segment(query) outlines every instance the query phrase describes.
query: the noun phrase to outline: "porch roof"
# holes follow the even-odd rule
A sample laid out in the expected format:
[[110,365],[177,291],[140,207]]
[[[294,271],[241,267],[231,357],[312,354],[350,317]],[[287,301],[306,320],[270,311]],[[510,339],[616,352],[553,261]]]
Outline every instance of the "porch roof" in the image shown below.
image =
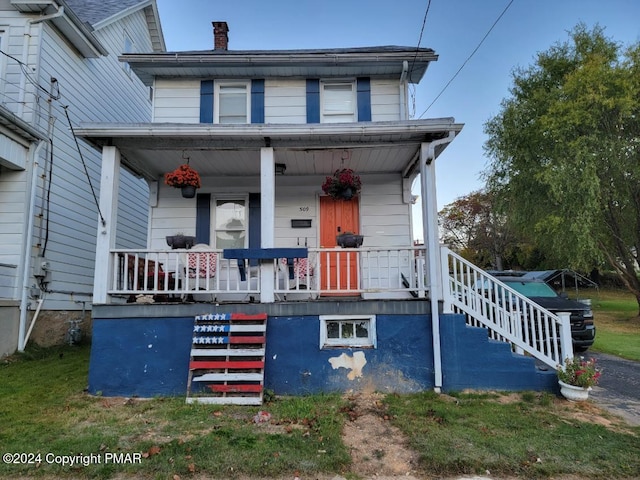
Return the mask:
[[[189,158],[190,164],[204,176],[251,176],[260,174],[260,147],[274,147],[275,162],[286,164],[286,175],[327,175],[339,168],[351,168],[361,173],[402,173],[407,179],[415,175],[422,143],[446,137],[451,131],[456,136],[464,126],[451,118],[442,118],[399,122],[376,122],[340,124],[275,124],[241,125],[156,123],[140,124],[85,124],[75,129],[75,133],[98,148],[108,145],[117,147],[121,153],[123,165],[149,180],[156,180]],[[436,157],[446,148],[446,143],[436,148]]]

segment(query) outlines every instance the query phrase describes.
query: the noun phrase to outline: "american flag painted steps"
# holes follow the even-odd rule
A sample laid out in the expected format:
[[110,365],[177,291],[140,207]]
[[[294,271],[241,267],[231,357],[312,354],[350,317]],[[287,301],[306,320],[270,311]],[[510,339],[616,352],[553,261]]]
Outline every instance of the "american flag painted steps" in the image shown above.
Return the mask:
[[218,313],[196,316],[193,331],[186,402],[191,403],[253,405],[261,405],[263,394],[267,314]]

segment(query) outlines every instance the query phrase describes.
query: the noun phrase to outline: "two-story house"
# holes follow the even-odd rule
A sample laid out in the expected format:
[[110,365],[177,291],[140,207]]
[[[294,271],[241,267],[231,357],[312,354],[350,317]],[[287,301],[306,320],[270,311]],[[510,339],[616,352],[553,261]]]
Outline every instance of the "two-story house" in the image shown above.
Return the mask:
[[[92,303],[96,237],[96,219],[101,215],[96,196],[101,192],[100,177],[101,155],[74,136],[73,129],[82,121],[123,122],[148,122],[151,118],[150,89],[117,56],[127,52],[163,52],[165,48],[155,0],[124,0],[119,2],[87,0],[0,0],[0,355],[22,350],[29,339],[45,345],[63,341],[71,319],[83,321],[83,327],[88,331]],[[121,172],[121,208],[116,220],[119,227],[117,246],[146,246],[148,184],[130,171]]]
[[[368,387],[384,391],[408,391],[470,387],[517,388],[547,388],[550,377],[536,373],[533,358],[514,357],[510,343],[488,341],[487,329],[467,327],[464,315],[453,313],[448,257],[442,255],[438,241],[435,160],[463,128],[451,118],[409,120],[408,109],[409,85],[418,83],[437,56],[432,49],[394,46],[309,50],[229,51],[227,23],[214,21],[214,50],[122,55],[121,59],[153,92],[153,122],[82,124],[77,133],[102,151],[102,186],[100,205],[106,221],[99,229],[93,312],[93,336],[89,390],[107,395],[151,395],[207,392],[209,402],[225,401],[234,394],[238,403],[254,401],[262,387],[289,394]],[[116,248],[119,174],[121,164],[142,175],[150,185],[148,246],[137,250]],[[425,246],[415,247],[412,240],[411,185],[419,177],[421,186]],[[185,164],[199,174],[199,188],[184,198],[182,190],[166,183],[166,174]],[[500,319],[499,335],[511,339],[514,324]],[[335,177],[336,182],[350,181],[351,190],[347,195],[329,187]],[[193,238],[178,246],[177,233]],[[265,314],[266,324],[252,316]]]

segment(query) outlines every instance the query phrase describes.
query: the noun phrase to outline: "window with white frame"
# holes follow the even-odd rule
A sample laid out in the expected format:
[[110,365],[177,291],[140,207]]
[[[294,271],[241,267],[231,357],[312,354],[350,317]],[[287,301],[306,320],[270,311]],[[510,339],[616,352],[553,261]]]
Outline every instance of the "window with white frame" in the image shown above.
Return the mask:
[[[0,93],[4,92],[5,84],[6,80],[5,69],[7,57],[6,55],[0,55]],[[6,32],[4,28],[0,27],[0,50],[5,51],[6,47]],[[4,101],[6,102],[6,98]]]
[[352,315],[348,316],[336,315],[325,315],[320,317],[320,348],[341,347],[348,347],[375,348],[377,344],[376,338],[375,319],[375,315]]
[[351,81],[329,81],[321,83],[321,111],[322,115],[321,122],[326,123],[352,122],[356,121],[356,95],[355,82]]
[[215,242],[215,248],[221,249],[230,248],[246,248],[247,238],[247,198],[218,198],[215,200],[214,219],[213,223],[215,230],[214,234]]
[[[125,54],[134,53],[134,44],[132,40],[126,31],[124,33],[124,38],[123,53]],[[122,64],[123,68],[127,74],[131,74],[131,68],[129,63],[123,62]]]
[[249,82],[215,82],[215,88],[214,111],[215,122],[222,124],[243,124],[250,123],[250,99]]

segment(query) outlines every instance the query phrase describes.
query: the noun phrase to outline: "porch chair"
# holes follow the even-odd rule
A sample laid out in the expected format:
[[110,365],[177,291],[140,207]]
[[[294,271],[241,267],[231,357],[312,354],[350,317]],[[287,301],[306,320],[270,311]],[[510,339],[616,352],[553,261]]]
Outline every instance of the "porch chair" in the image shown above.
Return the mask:
[[[190,289],[197,290],[210,290],[215,288],[211,281],[216,275],[217,263],[217,253],[210,251],[211,247],[206,244],[196,244],[190,250],[185,253],[186,257],[186,275],[187,277],[186,282]],[[212,296],[212,301],[215,299]],[[191,282],[189,279],[193,279]]]
[[[126,253],[118,253],[122,270],[126,263],[126,289],[128,289],[143,293],[145,292],[145,280],[147,284],[147,290],[153,290],[164,287],[165,274],[162,263],[152,260],[148,260],[142,256],[135,257],[137,255]],[[132,293],[126,302],[131,303],[136,301],[136,294]],[[156,285],[156,267],[157,269],[157,279],[158,285]]]
[[289,265],[288,259],[283,258],[281,262],[282,269],[285,273],[288,280],[290,290],[291,289],[306,289],[311,287],[311,285],[307,285],[307,270],[309,274],[309,281],[312,282],[314,277],[314,272],[313,263],[310,263],[308,258],[297,258],[293,259],[293,266]]

